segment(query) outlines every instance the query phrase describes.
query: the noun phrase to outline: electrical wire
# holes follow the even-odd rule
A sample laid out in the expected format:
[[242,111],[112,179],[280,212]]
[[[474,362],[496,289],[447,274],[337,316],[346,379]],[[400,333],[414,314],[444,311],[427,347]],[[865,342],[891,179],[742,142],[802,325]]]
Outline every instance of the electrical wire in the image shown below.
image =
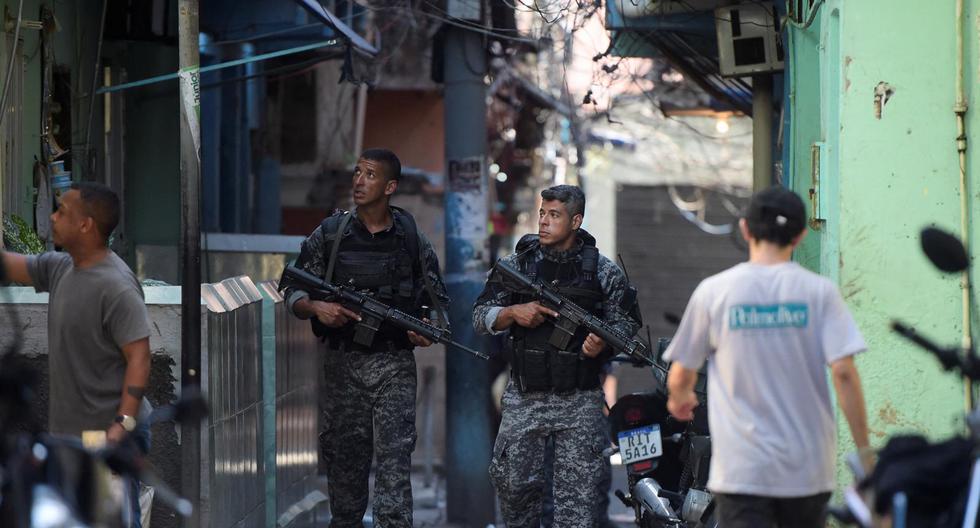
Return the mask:
[[19,38],[21,26],[23,21],[22,16],[23,6],[24,0],[19,0],[16,23],[15,24],[12,47],[9,59],[7,72],[5,78],[2,96],[0,96],[0,128],[7,113],[7,107],[6,105],[9,94],[9,89],[15,63],[16,54],[19,44]]
[[684,126],[699,136],[709,140],[721,141],[733,138],[744,137],[751,135],[751,131],[748,132],[723,136],[715,136],[702,132],[692,125],[681,119],[667,114],[659,103],[648,90],[644,90],[637,81],[634,74],[631,81],[643,95],[660,111],[664,118],[678,123]]
[[672,203],[679,212],[681,216],[693,224],[706,233],[713,235],[730,235],[734,230],[734,221],[727,224],[711,224],[705,220],[706,214],[706,202],[703,191],[700,187],[695,187],[695,193],[697,197],[693,202],[687,202],[682,198],[674,185],[668,185],[667,188],[669,197]]
[[[99,73],[99,67],[103,42],[104,29],[108,0],[103,0],[98,35],[96,51],[93,68],[93,73],[91,87],[89,94],[89,101],[86,125],[86,133],[84,147],[82,154],[87,162],[89,158],[89,149],[91,145],[91,132]],[[86,169],[90,168],[86,162]]]
[[[437,3],[433,0],[423,0],[426,6],[438,12],[435,16],[442,15],[437,18],[441,21],[454,20],[463,23],[476,30],[482,29],[486,30],[486,27],[475,22],[453,17]],[[514,33],[516,37],[524,36],[520,29],[502,28],[494,28],[490,30],[497,35],[506,35],[507,32]],[[419,13],[432,17],[434,14],[419,10]],[[378,8],[373,8],[379,11],[389,11],[391,8],[382,9]],[[407,10],[412,8],[400,8]]]
[[210,42],[208,46],[217,46],[230,45],[251,42],[265,38],[294,32],[315,27],[322,27],[324,23],[318,22],[311,23],[259,34],[237,39]]
[[[807,18],[802,24],[787,16],[781,29],[784,29],[786,24],[788,24],[803,30],[807,29],[814,21],[817,13],[820,7],[824,2],[826,0],[817,0],[814,4],[810,6]],[[790,0],[787,0],[788,5]],[[787,12],[789,10],[787,5]]]
[[[677,0],[681,5],[691,13],[697,13],[697,16],[702,16],[711,12],[711,16],[717,21],[731,23],[733,19],[716,16],[712,12],[700,10],[690,4],[685,0]],[[740,20],[740,24],[750,25],[774,30],[778,29],[775,21],[771,24],[760,24],[756,22]],[[767,5],[759,0],[748,0],[750,3],[755,4],[771,12],[772,6]]]
[[236,82],[240,82],[263,77],[267,77],[271,80],[290,77],[307,72],[323,62],[337,59],[337,56],[329,56],[327,57],[316,57],[295,63],[264,70],[260,72],[212,82],[201,85],[201,89],[205,90]]
[[530,11],[537,13],[546,24],[550,25],[555,23],[566,15],[573,0],[568,0],[568,2],[554,14],[555,18],[551,20],[548,20],[547,16],[552,13],[546,13],[537,6],[530,6],[523,0],[516,0],[522,5]]
[[[412,10],[416,13],[429,18],[440,22],[504,40],[506,40],[534,45],[539,45],[538,40],[522,36],[514,36],[501,33],[496,30],[489,30],[480,25],[460,19],[450,17],[447,12],[444,17],[422,10]],[[433,6],[428,1],[428,5]]]

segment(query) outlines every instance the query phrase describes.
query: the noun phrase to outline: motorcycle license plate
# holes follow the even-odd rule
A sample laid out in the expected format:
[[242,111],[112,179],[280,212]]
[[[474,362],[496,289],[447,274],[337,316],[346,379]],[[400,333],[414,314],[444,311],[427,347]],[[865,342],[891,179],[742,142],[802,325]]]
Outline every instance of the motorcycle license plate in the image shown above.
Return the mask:
[[626,465],[662,456],[662,439],[659,425],[655,424],[618,433],[619,446],[622,463]]

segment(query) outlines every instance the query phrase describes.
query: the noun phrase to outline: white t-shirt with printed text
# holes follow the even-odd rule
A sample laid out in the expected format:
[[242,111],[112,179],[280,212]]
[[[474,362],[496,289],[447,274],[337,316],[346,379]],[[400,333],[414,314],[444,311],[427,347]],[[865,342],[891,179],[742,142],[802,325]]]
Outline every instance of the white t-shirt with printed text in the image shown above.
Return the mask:
[[770,265],[743,263],[704,280],[692,295],[680,325],[664,357],[696,371],[708,360],[708,412],[712,441],[712,455],[708,488],[713,492],[778,497],[804,497],[834,489],[835,427],[826,368],[835,361],[865,350],[866,345],[836,286],[829,280],[792,262]]

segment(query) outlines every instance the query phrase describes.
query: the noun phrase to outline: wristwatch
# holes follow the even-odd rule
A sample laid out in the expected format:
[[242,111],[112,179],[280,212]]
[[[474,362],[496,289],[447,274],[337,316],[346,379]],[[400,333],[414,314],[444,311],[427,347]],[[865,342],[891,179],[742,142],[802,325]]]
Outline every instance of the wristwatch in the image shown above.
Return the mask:
[[136,426],[136,420],[133,416],[125,415],[119,415],[115,417],[114,422],[121,424],[124,430],[128,432],[132,432]]

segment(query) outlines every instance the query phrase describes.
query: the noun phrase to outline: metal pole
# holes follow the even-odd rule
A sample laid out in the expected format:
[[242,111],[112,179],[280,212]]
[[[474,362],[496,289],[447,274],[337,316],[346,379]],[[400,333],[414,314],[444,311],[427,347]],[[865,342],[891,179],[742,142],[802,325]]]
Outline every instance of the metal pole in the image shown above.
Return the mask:
[[[88,109],[85,134],[85,141],[83,153],[86,164],[84,176],[90,181],[96,181],[97,167],[94,156],[90,153],[91,145],[91,131],[98,81],[102,72],[100,71],[101,55],[104,38],[104,29],[108,0],[103,0],[100,21],[96,51],[95,60],[93,67],[91,88],[88,95]],[[109,168],[108,163],[105,163],[105,173],[109,172]],[[104,179],[105,183],[109,184],[108,179]],[[121,193],[122,189],[116,189]]]
[[[956,117],[957,134],[956,141],[959,165],[960,214],[961,230],[961,238],[969,256],[971,244],[969,216],[970,204],[967,151],[968,147],[965,116],[968,110],[969,104],[964,85],[964,0],[956,0],[956,35],[957,53],[956,76],[956,98],[954,106],[954,113]],[[965,350],[972,351],[971,283],[970,269],[968,268],[962,272],[961,281],[962,307],[962,345]],[[972,411],[975,406],[973,385],[969,378],[963,377],[966,411]]]
[[[200,137],[199,114],[200,89],[199,12],[198,0],[178,0],[179,17],[178,26],[180,82],[180,174],[181,196],[181,237],[180,241],[182,314],[181,319],[181,385],[183,389],[199,388],[201,384],[201,271],[200,258]],[[194,513],[184,523],[184,527],[193,528],[201,527],[201,428],[199,422],[189,421],[181,425],[182,439],[182,490],[185,497],[195,505]]]
[[760,74],[753,77],[752,87],[753,93],[752,115],[753,125],[753,190],[758,191],[773,185],[772,131],[773,111],[772,74]]
[[[461,343],[478,349],[482,344],[472,328],[472,307],[484,283],[488,256],[486,231],[488,219],[486,191],[488,186],[486,168],[486,92],[483,79],[486,71],[485,49],[479,34],[458,27],[447,27],[444,48],[444,100],[447,176],[445,196],[446,282],[451,299],[450,320],[454,337]],[[489,366],[484,360],[447,348],[447,439],[446,456],[448,521],[459,525],[480,528],[494,522],[494,494],[487,475],[491,451],[491,410]]]

